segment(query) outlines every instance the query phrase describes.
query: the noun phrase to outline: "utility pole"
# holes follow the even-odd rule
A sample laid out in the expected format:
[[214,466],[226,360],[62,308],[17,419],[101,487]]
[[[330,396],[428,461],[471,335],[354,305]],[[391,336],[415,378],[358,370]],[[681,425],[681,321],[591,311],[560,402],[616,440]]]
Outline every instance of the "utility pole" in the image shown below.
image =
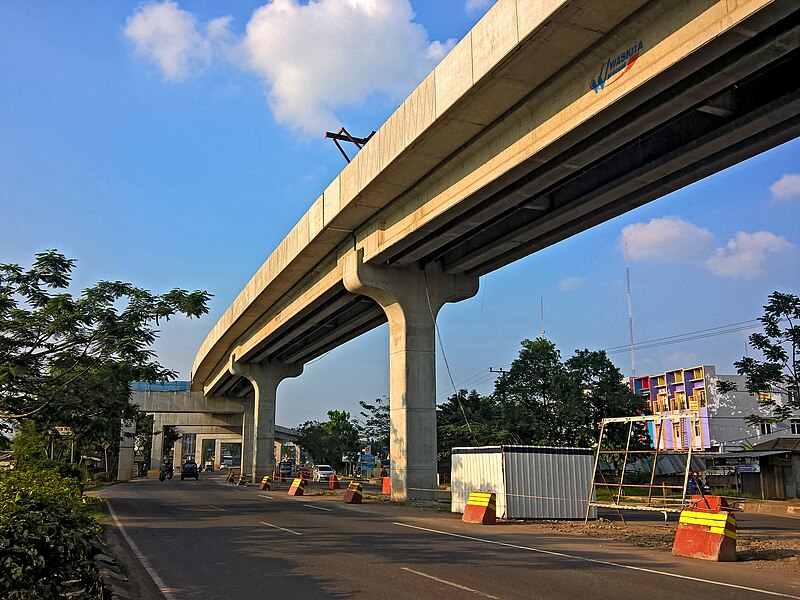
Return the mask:
[[540,338],[544,338],[545,333],[544,320],[543,300],[543,296],[540,296],[540,313],[541,323]]

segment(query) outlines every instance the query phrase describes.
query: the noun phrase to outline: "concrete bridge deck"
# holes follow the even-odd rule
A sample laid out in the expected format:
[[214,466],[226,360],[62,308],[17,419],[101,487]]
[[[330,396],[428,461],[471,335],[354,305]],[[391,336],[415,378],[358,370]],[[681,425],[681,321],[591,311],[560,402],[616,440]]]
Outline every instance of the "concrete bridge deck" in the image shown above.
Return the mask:
[[388,320],[390,325],[390,400],[392,415],[393,481],[405,478],[407,454],[421,444],[420,470],[430,479],[431,436],[435,452],[433,320],[443,304],[476,294],[479,276],[797,136],[800,129],[800,4],[793,0],[696,0],[678,3],[636,0],[601,3],[588,0],[500,0],[395,112],[292,229],[215,326],[200,349],[193,368],[192,389],[207,395],[235,397],[255,395],[256,416],[264,402],[274,404],[275,389],[282,378],[300,375],[304,363]]

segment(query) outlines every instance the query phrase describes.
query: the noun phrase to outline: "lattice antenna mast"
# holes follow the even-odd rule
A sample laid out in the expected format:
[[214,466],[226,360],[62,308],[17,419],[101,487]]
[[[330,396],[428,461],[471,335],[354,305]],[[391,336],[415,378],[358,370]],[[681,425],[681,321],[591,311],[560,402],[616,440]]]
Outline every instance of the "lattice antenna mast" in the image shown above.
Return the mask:
[[635,359],[635,354],[632,311],[631,290],[628,245],[627,236],[624,241],[624,250],[626,269],[627,301],[628,312],[629,340],[631,360],[632,377],[636,378]]
[[347,162],[350,164],[351,160],[339,142],[348,142],[354,144],[357,148],[359,150],[369,141],[376,132],[372,131],[366,138],[352,136],[343,126],[338,132],[325,132],[324,139],[332,139],[334,143]]

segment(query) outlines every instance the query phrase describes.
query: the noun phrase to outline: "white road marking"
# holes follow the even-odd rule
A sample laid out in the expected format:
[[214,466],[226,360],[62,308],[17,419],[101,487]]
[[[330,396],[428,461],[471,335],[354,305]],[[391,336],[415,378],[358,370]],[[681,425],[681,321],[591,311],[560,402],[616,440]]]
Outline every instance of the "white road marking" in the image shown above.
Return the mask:
[[136,544],[128,534],[123,526],[117,517],[115,512],[112,507],[110,500],[106,500],[106,504],[116,526],[150,577],[166,599],[167,600],[178,600],[170,593],[169,589],[164,582],[156,572],[148,558],[143,555]]
[[303,504],[303,506],[314,509],[319,510],[331,512],[333,511],[333,509],[316,506],[315,505]]
[[271,499],[275,499],[273,497],[265,494],[259,494],[259,498],[260,497]]
[[431,575],[405,567],[401,567],[402,570],[415,574],[462,590],[470,592],[483,597],[495,600],[501,600],[500,598],[453,582]]
[[517,549],[586,562],[670,577],[704,583],[717,586],[731,588],[796,600],[800,600],[799,596],[722,582],[662,571],[585,557],[519,545],[488,539],[480,538],[406,524],[393,521],[394,525],[452,537]]
[[207,505],[207,506],[215,510],[225,512],[226,510],[226,509],[218,507],[214,505],[209,505],[211,504]]
[[275,525],[265,522],[260,522],[264,525],[286,532],[299,536],[303,534],[298,532],[288,529]]

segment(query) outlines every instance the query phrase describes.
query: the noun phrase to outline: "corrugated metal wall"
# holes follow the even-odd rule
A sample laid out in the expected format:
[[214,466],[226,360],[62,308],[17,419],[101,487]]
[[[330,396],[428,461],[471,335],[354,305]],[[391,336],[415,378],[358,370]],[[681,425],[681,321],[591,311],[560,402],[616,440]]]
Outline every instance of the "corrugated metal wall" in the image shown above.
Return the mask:
[[488,491],[497,493],[496,508],[496,515],[502,518],[506,512],[505,489],[503,477],[502,455],[500,446],[493,447],[453,448],[451,458],[451,512],[463,513],[468,499],[469,493],[473,491]]
[[[594,460],[593,450],[586,448],[555,448],[531,446],[493,446],[495,447],[454,448],[452,452],[451,485],[452,493],[451,512],[463,513],[470,491],[494,491],[497,495],[497,518],[548,519],[583,519],[586,513],[587,494],[593,472]],[[596,508],[590,510],[590,518],[596,518]]]
[[[554,448],[530,446],[503,446],[503,452],[506,488],[507,518],[542,519],[583,519],[586,513],[587,495],[592,475],[594,458],[591,448]],[[596,509],[592,508],[589,517],[596,518]]]

